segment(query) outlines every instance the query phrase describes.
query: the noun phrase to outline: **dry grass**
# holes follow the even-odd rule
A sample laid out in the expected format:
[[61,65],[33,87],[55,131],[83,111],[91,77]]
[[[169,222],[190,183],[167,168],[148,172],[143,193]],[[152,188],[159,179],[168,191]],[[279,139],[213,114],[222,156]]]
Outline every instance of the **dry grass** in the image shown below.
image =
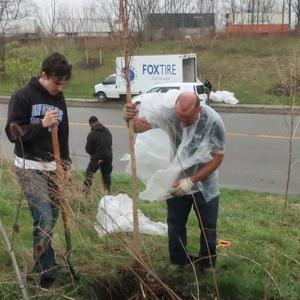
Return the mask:
[[[72,221],[71,229],[73,248],[71,255],[71,262],[80,273],[80,280],[73,283],[70,277],[60,281],[49,291],[39,290],[35,284],[28,283],[27,288],[31,297],[38,299],[142,299],[146,294],[148,299],[200,299],[214,299],[216,288],[211,277],[203,277],[196,268],[187,267],[178,271],[169,268],[166,237],[141,235],[141,257],[137,257],[132,248],[132,235],[128,233],[116,233],[99,238],[94,229],[95,218],[98,204],[102,191],[98,174],[95,178],[91,195],[87,199],[81,191],[83,178],[81,172],[75,170],[72,190],[65,193],[70,202]],[[228,190],[223,190],[219,221],[219,238],[231,241],[230,249],[219,248],[219,256],[216,280],[221,299],[262,299],[269,278],[269,299],[296,299],[300,291],[300,285],[298,279],[300,275],[300,247],[299,198],[289,198],[283,231],[278,237],[278,228],[284,199],[279,196]],[[21,272],[30,272],[32,267],[31,252],[32,243],[31,230],[31,218],[24,199],[23,199],[19,218],[20,232],[16,235],[14,247]],[[10,237],[19,193],[8,169],[4,166],[1,181],[1,219]],[[0,299],[17,299],[20,295],[17,282],[7,251],[1,251],[0,258],[1,273],[0,278]],[[165,221],[166,215],[164,202],[158,203],[140,202],[140,209],[153,220]],[[192,215],[189,221],[188,230],[189,241],[188,246],[190,252],[195,255],[198,250],[198,227],[196,218]],[[65,244],[61,220],[55,228],[54,243],[59,262],[63,264],[63,256],[65,252]],[[113,175],[113,192],[123,191],[129,193],[129,177]],[[276,250],[274,270],[270,267]]]

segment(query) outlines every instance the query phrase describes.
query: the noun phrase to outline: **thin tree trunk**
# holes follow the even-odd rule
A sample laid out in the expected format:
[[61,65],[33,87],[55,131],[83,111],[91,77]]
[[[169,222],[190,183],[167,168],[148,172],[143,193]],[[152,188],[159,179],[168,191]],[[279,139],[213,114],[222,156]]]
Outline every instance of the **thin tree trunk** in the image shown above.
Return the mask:
[[254,22],[254,16],[255,2],[256,1],[252,0],[251,15],[251,23],[253,26]]
[[285,0],[283,0],[282,5],[282,28],[284,24],[285,12]]
[[5,70],[5,39],[4,32],[2,32],[0,36],[0,73],[3,72],[4,74]]
[[[133,202],[133,239],[135,251],[138,256],[140,252],[139,242],[138,213],[138,188],[137,179],[136,162],[134,144],[134,139],[133,120],[130,120],[128,133],[129,137],[129,148],[131,160],[131,190]],[[131,102],[131,93],[129,71],[129,57],[132,51],[130,47],[130,39],[128,25],[129,18],[127,12],[126,0],[120,0],[120,11],[122,26],[122,55],[125,61],[125,71],[124,69],[126,84],[126,90],[127,102]]]

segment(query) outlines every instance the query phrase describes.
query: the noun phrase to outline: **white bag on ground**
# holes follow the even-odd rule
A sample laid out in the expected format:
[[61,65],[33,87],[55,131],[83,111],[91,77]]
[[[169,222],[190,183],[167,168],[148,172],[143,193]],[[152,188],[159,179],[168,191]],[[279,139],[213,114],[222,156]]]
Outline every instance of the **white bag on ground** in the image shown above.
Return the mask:
[[211,91],[209,97],[210,101],[215,102],[219,102],[219,103],[223,102],[229,104],[235,104],[239,103],[239,100],[234,97],[234,93],[227,91],[217,91],[215,92]]
[[[98,208],[96,219],[95,229],[100,237],[108,233],[117,232],[133,232],[133,218],[132,199],[128,195],[124,194],[119,194],[115,196],[108,195],[104,196],[100,201]],[[153,222],[139,211],[138,213],[139,221],[139,231],[140,233],[156,235],[167,235],[167,225],[161,222]]]

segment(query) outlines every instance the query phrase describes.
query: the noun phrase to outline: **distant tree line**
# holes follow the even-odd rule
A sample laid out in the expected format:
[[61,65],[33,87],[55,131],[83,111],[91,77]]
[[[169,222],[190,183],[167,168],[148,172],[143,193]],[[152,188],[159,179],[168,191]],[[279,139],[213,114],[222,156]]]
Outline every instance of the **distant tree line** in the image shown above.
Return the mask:
[[[47,38],[49,48],[51,48],[51,40],[54,40],[58,31],[62,31],[70,35],[75,32],[82,31],[90,33],[94,31],[95,24],[105,24],[106,30],[112,33],[120,31],[121,26],[119,8],[120,0],[95,0],[92,4],[84,5],[79,10],[64,4],[59,6],[57,0],[40,0],[39,5],[33,3],[29,0],[0,0],[0,72],[4,72],[5,50],[5,41],[11,30],[10,24],[14,21],[22,19],[30,16],[35,18],[37,23],[37,32],[42,41]],[[300,0],[127,0],[126,3],[129,14],[129,29],[142,39],[146,39],[152,36],[151,29],[148,20],[148,15],[160,13],[170,14],[175,13],[215,13],[215,17],[216,27],[220,29],[226,22],[226,15],[230,14],[233,21],[237,15],[246,15],[250,20],[250,24],[256,24],[275,13],[282,13],[282,20],[288,19],[290,26],[294,15],[296,27],[300,29]],[[90,20],[98,20],[94,23]]]

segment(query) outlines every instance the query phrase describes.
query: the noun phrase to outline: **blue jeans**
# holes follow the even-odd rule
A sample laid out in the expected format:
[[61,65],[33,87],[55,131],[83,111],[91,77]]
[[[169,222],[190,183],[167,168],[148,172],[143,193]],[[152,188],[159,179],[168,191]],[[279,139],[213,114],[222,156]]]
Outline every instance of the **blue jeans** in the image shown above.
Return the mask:
[[52,172],[46,172],[35,170],[29,170],[17,169],[17,175],[28,204],[33,220],[33,255],[35,266],[35,271],[47,277],[53,277],[54,275],[53,268],[55,267],[56,263],[54,251],[51,242],[53,229],[55,225],[59,214],[58,186],[53,181],[55,174]]
[[187,195],[180,197],[167,199],[167,220],[168,226],[169,248],[170,259],[173,264],[183,265],[190,262],[186,248],[187,242],[186,225],[192,206],[197,216],[201,233],[200,236],[200,241],[199,262],[202,267],[209,267],[211,264],[215,265],[216,255],[216,246],[217,240],[216,231],[219,202],[219,198],[218,196],[207,202],[205,200],[201,192],[198,192],[192,195]]

